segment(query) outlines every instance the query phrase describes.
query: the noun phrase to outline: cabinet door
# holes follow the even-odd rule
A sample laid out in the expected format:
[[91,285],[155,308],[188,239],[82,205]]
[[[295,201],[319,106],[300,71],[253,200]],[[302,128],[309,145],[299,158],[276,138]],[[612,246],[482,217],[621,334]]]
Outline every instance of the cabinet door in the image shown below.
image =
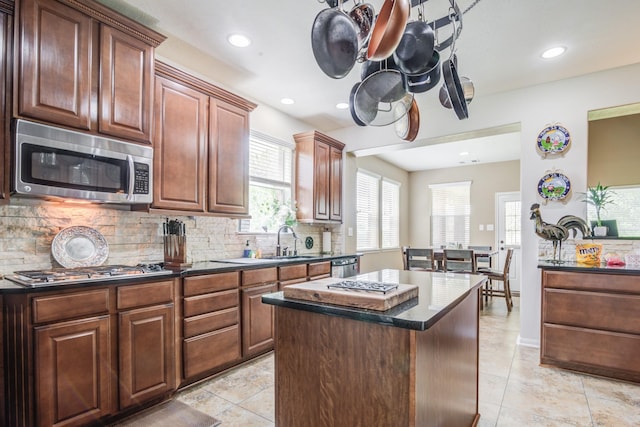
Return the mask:
[[94,40],[92,19],[78,11],[54,0],[26,0],[21,2],[20,61],[19,99],[18,110],[19,114],[50,122],[86,130],[91,129],[91,116],[90,111],[92,88],[92,52]]
[[153,93],[152,89],[153,67],[153,48],[140,40],[108,26],[101,25],[101,42],[100,107],[98,122],[99,132],[131,140],[136,140],[147,143],[151,143],[151,130],[153,107]]
[[317,220],[328,220],[330,216],[330,198],[329,194],[330,188],[330,161],[331,157],[330,148],[328,144],[317,142],[314,148],[314,193],[314,218]]
[[248,190],[249,124],[249,112],[212,98],[210,102],[209,162],[209,186],[208,209],[212,212],[236,214],[248,214]]
[[331,146],[330,153],[330,197],[330,220],[341,221],[342,219],[342,152],[343,151]]
[[12,37],[12,25],[13,19],[4,13],[0,13],[0,169],[0,202],[9,200],[10,167],[10,159],[8,155],[10,143],[9,128],[7,125],[10,121],[10,113],[11,97],[8,89],[9,77],[9,48]]
[[169,392],[175,388],[175,350],[173,326],[174,318],[174,308],[172,303],[162,306],[156,306],[119,313],[119,349],[120,409],[144,402]]
[[205,208],[206,163],[207,149],[207,96],[170,80],[157,76],[155,83],[154,175],[154,198],[152,206],[156,208],[203,212]]
[[87,319],[61,323],[35,328],[35,363],[37,424],[41,426],[72,425],[84,425],[109,414],[112,400],[111,381],[110,323],[108,315]]
[[242,332],[243,338],[242,342],[243,352],[243,357],[254,355],[272,349],[274,344],[274,306],[262,303],[261,296],[265,294],[277,291],[277,283],[269,283],[264,285],[242,289]]
[[237,361],[241,359],[240,336],[240,326],[236,324],[231,326],[204,334],[198,335],[184,340],[183,349],[183,364],[184,370],[183,374],[185,379],[193,379],[198,376]]

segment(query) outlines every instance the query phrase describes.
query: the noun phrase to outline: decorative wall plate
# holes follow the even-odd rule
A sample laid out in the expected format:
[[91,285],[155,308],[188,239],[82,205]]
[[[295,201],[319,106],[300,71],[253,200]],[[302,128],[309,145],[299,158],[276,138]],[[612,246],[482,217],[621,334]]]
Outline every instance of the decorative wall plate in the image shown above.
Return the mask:
[[107,242],[103,235],[93,228],[82,226],[73,226],[61,230],[54,238],[52,244],[52,254],[55,260],[62,266],[66,268],[97,266],[102,265],[108,257],[109,251]]
[[550,200],[560,200],[565,198],[569,193],[571,189],[570,179],[563,174],[558,172],[553,172],[547,174],[541,178],[538,184],[538,193],[543,199]]
[[562,153],[567,150],[570,144],[570,135],[567,129],[559,125],[553,125],[547,127],[539,133],[537,140],[537,149],[543,154],[555,154]]

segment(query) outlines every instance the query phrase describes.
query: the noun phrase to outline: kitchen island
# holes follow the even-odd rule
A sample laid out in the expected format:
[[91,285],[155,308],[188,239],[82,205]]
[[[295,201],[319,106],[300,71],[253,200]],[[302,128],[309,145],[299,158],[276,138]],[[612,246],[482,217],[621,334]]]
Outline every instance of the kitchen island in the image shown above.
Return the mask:
[[[355,280],[418,285],[418,296],[384,312],[289,298],[280,292],[262,296],[262,301],[275,306],[275,373],[276,425],[285,427],[303,425],[329,426],[472,426],[478,424],[478,363],[479,289],[486,281],[485,277],[477,275],[390,270],[357,275]],[[342,279],[328,278],[314,282],[332,284]]]

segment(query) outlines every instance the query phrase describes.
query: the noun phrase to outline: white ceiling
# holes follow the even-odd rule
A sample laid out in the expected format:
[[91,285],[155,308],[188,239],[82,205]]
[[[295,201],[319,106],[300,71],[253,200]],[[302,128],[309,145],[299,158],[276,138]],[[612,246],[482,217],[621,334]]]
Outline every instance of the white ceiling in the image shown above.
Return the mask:
[[[345,78],[338,80],[326,76],[317,65],[311,49],[311,28],[317,14],[328,6],[318,0],[99,0],[105,4],[171,37],[178,37],[210,56],[218,65],[215,70],[216,80],[227,88],[307,123],[313,128],[326,132],[354,125],[349,110],[336,110],[336,102],[348,102],[350,89],[359,79],[359,64]],[[636,46],[640,38],[640,0],[480,0],[463,18],[463,30],[456,44],[459,73],[474,81],[475,98],[623,66],[640,62],[640,49]],[[383,157],[408,170],[426,169],[432,165],[416,164],[415,159],[440,159],[435,166],[442,167],[460,165],[459,151],[469,151],[466,161],[477,159],[481,162],[497,161],[495,156],[520,155],[504,149],[482,149],[484,138],[473,142],[476,152],[464,147],[465,142],[459,141],[393,151]],[[429,21],[447,14],[450,0],[427,0],[424,13]],[[240,49],[231,46],[225,41],[228,35],[236,32],[246,34],[253,42],[248,48]],[[542,60],[539,53],[555,44],[567,47],[566,55],[552,60]],[[517,138],[517,132],[487,139],[504,147],[510,146],[507,138]],[[437,95],[417,94],[418,106],[437,102]],[[466,10],[474,0],[458,0],[459,9]],[[282,105],[279,100],[284,97],[295,99],[295,105]],[[384,0],[368,0],[378,12]],[[351,8],[355,0],[345,1],[345,8]],[[441,30],[440,38],[449,36]],[[448,58],[448,49],[441,57]]]

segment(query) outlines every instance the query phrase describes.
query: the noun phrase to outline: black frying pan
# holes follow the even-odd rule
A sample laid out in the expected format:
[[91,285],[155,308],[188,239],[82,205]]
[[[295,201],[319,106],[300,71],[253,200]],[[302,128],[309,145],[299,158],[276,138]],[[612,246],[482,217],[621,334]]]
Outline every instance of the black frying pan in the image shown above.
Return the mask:
[[444,77],[447,91],[452,106],[456,114],[460,120],[468,118],[468,114],[467,103],[464,96],[464,91],[457,72],[456,67],[452,58],[451,58],[442,64],[442,73]]
[[311,37],[313,54],[321,70],[330,77],[337,79],[345,77],[350,71],[356,62],[359,48],[358,37],[359,30],[354,22],[342,9],[342,0],[338,7],[325,9],[318,14],[313,22]]

